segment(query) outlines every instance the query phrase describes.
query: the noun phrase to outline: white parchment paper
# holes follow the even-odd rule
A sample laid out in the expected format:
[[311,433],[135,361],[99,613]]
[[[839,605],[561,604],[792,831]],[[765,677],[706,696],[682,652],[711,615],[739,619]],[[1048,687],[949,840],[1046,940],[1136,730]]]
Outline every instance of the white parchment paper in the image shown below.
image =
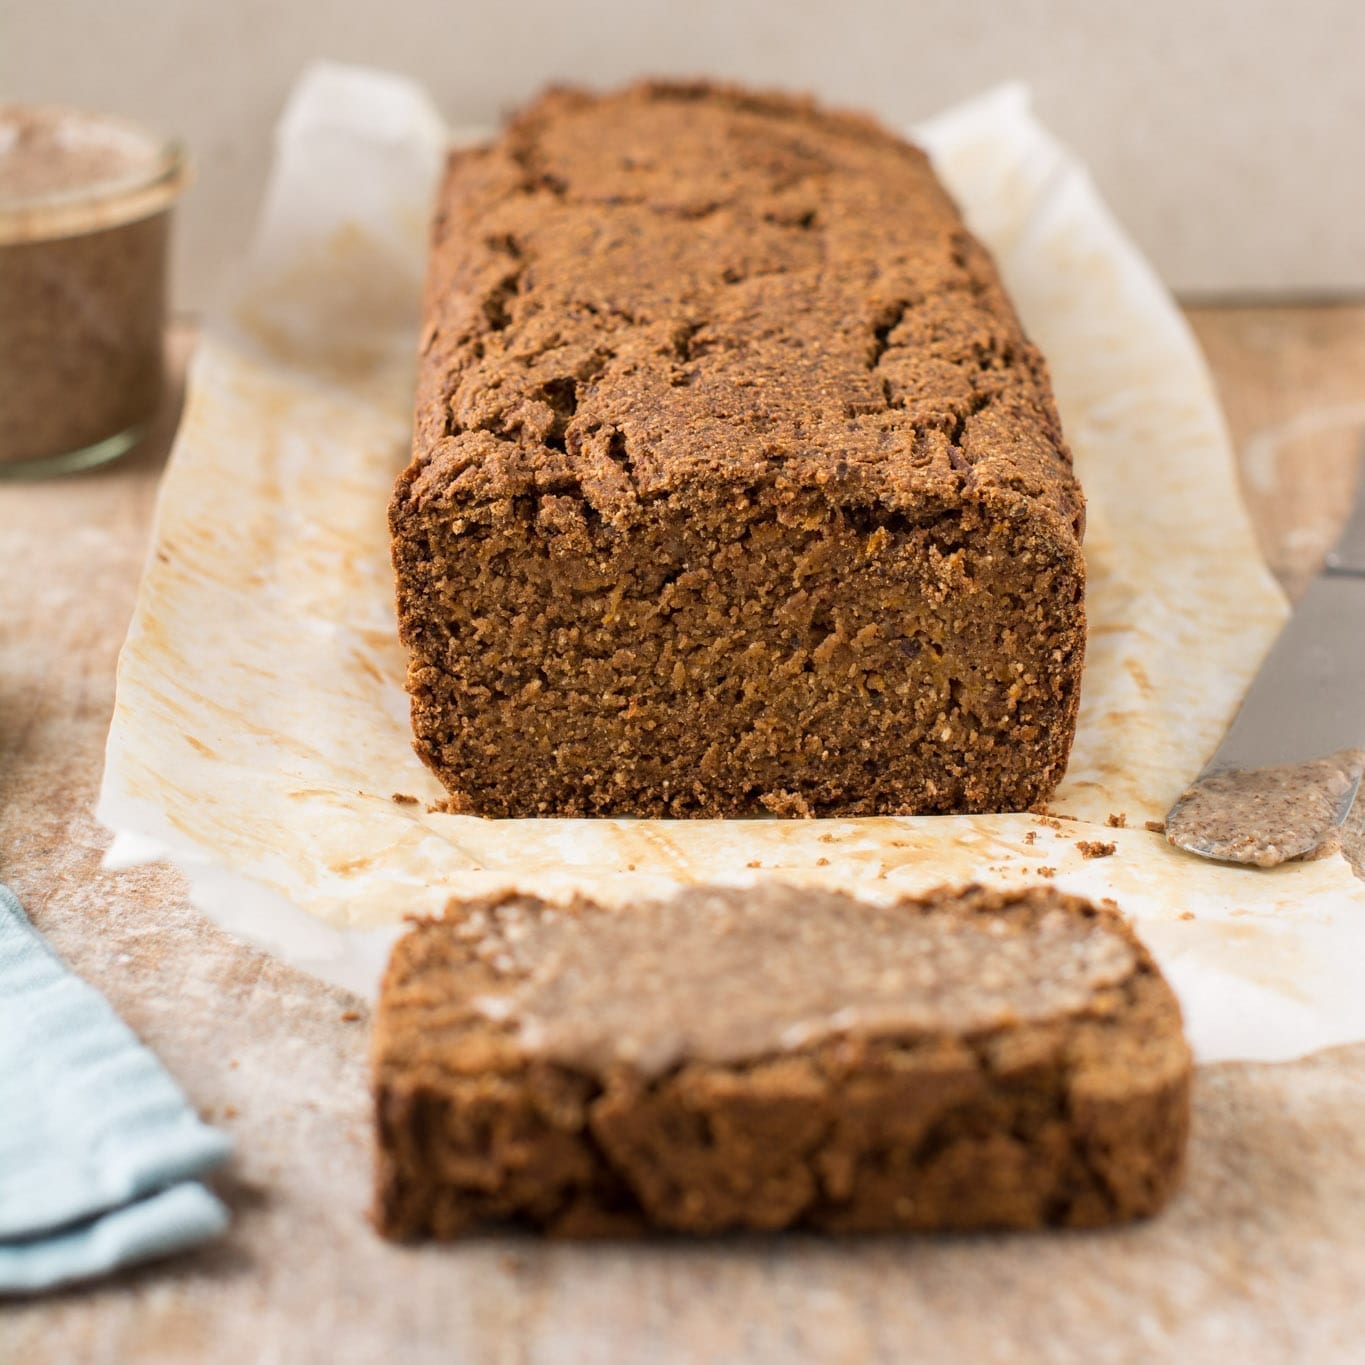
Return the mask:
[[[1213,865],[1175,852],[1143,822],[1158,819],[1214,746],[1285,614],[1285,603],[1259,558],[1237,489],[1229,441],[1203,362],[1177,310],[1078,165],[1034,119],[1020,87],[997,89],[917,130],[973,227],[995,254],[1027,327],[1049,358],[1063,420],[1089,500],[1090,643],[1079,734],[1052,824],[1030,815],[810,821],[488,821],[428,811],[444,793],[411,752],[384,518],[391,482],[407,458],[419,293],[431,196],[449,134],[420,88],[382,73],[323,65],[304,76],[284,116],[261,230],[229,305],[206,325],[190,375],[186,411],[162,489],[151,554],[121,661],[99,817],[116,832],[112,865],[167,857],[188,872],[195,901],[223,925],[318,975],[369,994],[404,915],[439,912],[450,896],[513,885],[555,896],[581,889],[613,902],[672,881],[773,878],[844,887],[877,899],[969,879],[1010,887],[1049,878],[1067,891],[1118,900],[1176,984],[1200,1058],[1281,1058],[1365,1036],[1365,1004],[1357,964],[1365,959],[1365,891],[1339,856],[1267,871]],[[1086,860],[1077,844],[1112,841],[1114,855]]]

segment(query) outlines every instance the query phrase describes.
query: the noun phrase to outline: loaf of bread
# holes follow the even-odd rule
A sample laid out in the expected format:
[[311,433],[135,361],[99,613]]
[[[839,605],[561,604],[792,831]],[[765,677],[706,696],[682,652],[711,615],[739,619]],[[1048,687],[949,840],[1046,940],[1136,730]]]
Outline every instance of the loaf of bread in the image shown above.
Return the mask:
[[383,987],[372,1049],[378,1144],[376,1224],[393,1238],[458,1237],[491,1222],[514,1222],[570,1237],[656,1229],[693,1233],[806,1226],[837,1231],[1100,1225],[1154,1213],[1181,1177],[1188,1130],[1190,1063],[1176,999],[1119,915],[1045,889],[1004,894],[971,888],[878,908],[832,893],[772,886],[746,890],[701,888],[611,911],[583,901],[562,909],[514,894],[453,907],[445,920],[422,923],[396,945]]
[[1084,647],[1083,505],[1039,353],[1026,339],[994,269],[918,150],[864,118],[822,111],[805,101],[701,84],[648,84],[607,96],[555,90],[524,111],[491,147],[455,154],[439,199],[430,260],[413,461],[399,479],[389,513],[416,748],[452,795],[451,808],[498,816],[868,815],[1023,809],[1048,796],[1062,776],[1074,730]]

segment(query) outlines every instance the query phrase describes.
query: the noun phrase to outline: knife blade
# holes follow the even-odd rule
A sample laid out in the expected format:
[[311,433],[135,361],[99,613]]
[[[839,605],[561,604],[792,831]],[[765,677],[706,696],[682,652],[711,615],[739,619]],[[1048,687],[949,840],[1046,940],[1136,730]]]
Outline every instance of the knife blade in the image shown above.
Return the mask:
[[1365,449],[1363,445],[1359,485],[1345,529],[1266,658],[1217,751],[1167,815],[1166,834],[1173,845],[1205,857],[1268,867],[1313,852],[1346,820],[1365,772]]

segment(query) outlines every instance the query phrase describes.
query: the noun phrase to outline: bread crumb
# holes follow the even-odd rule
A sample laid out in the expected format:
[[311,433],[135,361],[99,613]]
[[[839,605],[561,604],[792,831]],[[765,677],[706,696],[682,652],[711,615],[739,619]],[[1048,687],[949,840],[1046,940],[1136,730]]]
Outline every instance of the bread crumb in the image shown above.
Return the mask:
[[396,792],[391,795],[391,801],[397,804],[404,805],[414,805],[419,804],[419,798],[409,794]]
[[830,860],[826,857],[822,856],[817,859],[815,865],[821,867],[830,865]]
[[1048,865],[1041,865],[1036,870],[1039,875],[1050,878],[1056,875],[1056,867]]
[[1178,918],[1183,921],[1193,921],[1196,917],[1193,912],[1186,910],[1179,914]]
[[1161,834],[1165,834],[1166,830],[1166,825],[1164,821],[1159,821],[1149,820],[1144,822],[1145,829],[1151,832]]
[[761,868],[762,866],[761,860],[754,859],[746,863],[746,868]]
[[222,1114],[225,1119],[233,1119],[237,1117],[239,1112],[235,1106],[229,1104],[224,1106]]
[[1027,845],[1033,845],[1036,840],[1036,830],[1030,830],[1025,833],[1023,842]]
[[347,1009],[342,1012],[340,1017],[342,1022],[352,1022],[357,1021],[360,1017],[360,1012],[354,1009]]
[[1077,848],[1085,859],[1093,859],[1111,856],[1117,851],[1115,842],[1091,841],[1081,840],[1076,843]]
[[229,1062],[229,1069],[236,1069],[239,1067],[239,1063],[237,1059],[231,1059]]
[[1120,813],[1116,814],[1112,813],[1107,816],[1106,823],[1109,827],[1119,829],[1126,828],[1126,813]]
[[835,836],[827,833],[819,836],[819,841],[823,843],[831,843],[835,842]]
[[1053,817],[1045,815],[1039,815],[1036,821],[1038,825],[1056,830],[1061,830],[1061,825],[1060,821]]

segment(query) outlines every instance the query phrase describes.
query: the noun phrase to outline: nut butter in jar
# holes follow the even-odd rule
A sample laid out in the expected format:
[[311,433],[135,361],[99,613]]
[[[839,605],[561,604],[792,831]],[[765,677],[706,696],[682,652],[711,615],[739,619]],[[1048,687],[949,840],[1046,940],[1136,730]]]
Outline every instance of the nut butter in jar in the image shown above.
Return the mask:
[[114,458],[132,447],[157,410],[162,388],[167,261],[171,210],[187,179],[183,151],[120,119],[53,106],[0,105],[0,480],[79,470]]

